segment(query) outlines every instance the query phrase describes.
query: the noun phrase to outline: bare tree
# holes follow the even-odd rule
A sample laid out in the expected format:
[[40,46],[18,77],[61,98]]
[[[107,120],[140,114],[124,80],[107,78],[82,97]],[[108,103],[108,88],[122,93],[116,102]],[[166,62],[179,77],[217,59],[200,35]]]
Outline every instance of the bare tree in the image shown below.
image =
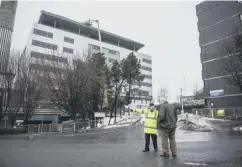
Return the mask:
[[93,54],[86,57],[82,55],[78,55],[79,59],[74,59],[73,63],[69,62],[63,68],[59,68],[59,63],[44,64],[46,71],[44,75],[46,86],[47,84],[47,89],[50,94],[50,100],[56,105],[64,112],[68,113],[74,121],[78,119],[80,115],[82,119],[85,120],[87,116],[92,120],[94,120],[94,112],[98,112],[99,107],[102,103],[104,86],[106,82],[106,76],[105,78],[106,70],[105,59],[102,54]]
[[222,75],[229,75],[226,78],[232,86],[233,85],[239,87],[241,94],[242,92],[242,50],[242,35],[238,35],[234,38],[230,38],[232,39],[222,45],[222,48],[223,54],[227,55],[222,59],[222,63],[220,64],[221,74]]
[[169,92],[167,88],[160,88],[159,95],[158,96],[158,100],[159,104],[161,104],[168,100],[169,94]]
[[35,111],[36,106],[38,101],[40,97],[41,87],[39,80],[38,82],[39,72],[30,68],[29,63],[30,65],[30,58],[25,51],[22,55],[19,51],[12,51],[7,61],[8,65],[7,70],[1,79],[2,97],[2,103],[0,115],[0,121],[7,115],[11,122],[11,126],[14,126],[17,116],[20,113],[24,114],[24,120],[25,124],[27,124],[32,115]]

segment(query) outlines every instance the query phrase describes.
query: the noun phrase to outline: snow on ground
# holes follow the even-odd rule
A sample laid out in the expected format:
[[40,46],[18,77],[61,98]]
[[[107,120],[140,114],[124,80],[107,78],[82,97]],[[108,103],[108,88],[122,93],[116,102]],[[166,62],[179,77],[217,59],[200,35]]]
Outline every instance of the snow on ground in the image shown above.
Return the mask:
[[131,124],[139,119],[139,117],[135,116],[135,114],[134,113],[130,113],[130,117],[127,112],[126,114],[121,117],[117,117],[116,120],[116,125],[114,122],[114,118],[111,119],[110,124],[109,123],[109,119],[110,119],[109,117],[105,117],[104,120],[104,124],[99,127],[104,126],[103,128],[105,129],[114,128],[126,126],[132,125]]
[[[213,121],[229,121],[231,120],[218,119],[214,118],[210,118],[201,116],[197,116],[193,114],[188,114],[188,121],[193,123],[197,125],[206,126],[210,126],[212,125],[208,122]],[[179,115],[178,116],[178,120],[186,120],[186,115],[187,113]]]
[[127,123],[129,124],[117,124],[109,125],[102,128],[106,129],[114,128],[123,127],[129,126],[133,123]]

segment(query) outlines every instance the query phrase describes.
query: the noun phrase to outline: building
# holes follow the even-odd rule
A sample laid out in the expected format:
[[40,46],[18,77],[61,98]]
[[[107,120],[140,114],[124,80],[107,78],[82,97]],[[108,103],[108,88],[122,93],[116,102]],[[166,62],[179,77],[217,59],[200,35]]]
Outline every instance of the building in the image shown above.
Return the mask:
[[[31,58],[38,60],[39,59],[57,60],[63,63],[72,62],[73,58],[80,53],[84,51],[90,51],[92,52],[99,51],[98,29],[87,25],[83,23],[77,22],[61,16],[44,11],[42,11],[39,20],[34,25],[27,41],[26,49],[30,54]],[[140,107],[138,108],[147,107],[152,99],[152,60],[151,56],[138,52],[145,45],[136,41],[102,30],[101,29],[102,47],[102,51],[106,58],[107,63],[111,63],[117,60],[119,61],[126,57],[129,53],[133,52],[141,62],[142,67],[141,71],[145,76],[144,82],[143,80],[142,85],[138,91],[133,91],[133,100],[131,106],[133,108]],[[122,89],[121,95],[123,96],[126,94],[126,90]],[[58,57],[59,54],[63,57]]]
[[197,24],[199,33],[199,43],[201,50],[200,56],[202,65],[202,77],[204,84],[204,95],[206,100],[209,104],[213,103],[214,107],[242,107],[242,95],[240,92],[239,87],[233,86],[228,80],[231,75],[229,74],[226,75],[221,73],[221,66],[224,61],[230,58],[235,55],[227,55],[221,48],[223,44],[236,37],[236,35],[241,34],[242,22],[242,4],[237,1],[204,1],[196,6],[196,11],[198,20]]
[[[17,6],[17,1],[2,1],[0,7],[0,61],[3,61],[6,62],[6,58],[7,60],[10,52],[12,34],[14,26],[15,17]],[[0,70],[2,71],[6,70],[7,67],[3,65],[7,65],[7,63],[3,63],[0,62]]]

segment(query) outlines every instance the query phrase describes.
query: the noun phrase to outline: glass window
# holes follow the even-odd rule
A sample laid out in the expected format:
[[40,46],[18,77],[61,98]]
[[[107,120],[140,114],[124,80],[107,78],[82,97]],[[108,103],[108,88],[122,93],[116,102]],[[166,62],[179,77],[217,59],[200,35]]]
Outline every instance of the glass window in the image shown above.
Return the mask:
[[38,59],[42,59],[52,61],[64,63],[67,63],[67,58],[57,56],[45,54],[37,52],[31,51],[31,57],[38,58]]
[[142,71],[143,70],[150,71],[151,73],[152,69],[153,68],[142,66],[141,66]]
[[142,61],[146,63],[151,64],[153,62],[151,60],[143,58]]
[[152,79],[152,75],[145,75],[143,76],[147,79]]
[[142,81],[141,86],[148,87],[152,87],[152,83],[143,82]]
[[66,53],[73,54],[73,49],[71,48],[63,47],[63,52]]
[[116,51],[112,50],[109,50],[109,53],[112,54],[116,55]]
[[109,62],[114,63],[116,60],[117,59],[108,58]]
[[36,46],[49,49],[56,50],[57,50],[57,45],[52,44],[43,42],[42,41],[32,40],[32,45],[35,46]]
[[48,32],[37,29],[34,29],[34,34],[46,37],[51,38],[53,38],[53,33]]
[[69,43],[74,44],[74,39],[68,37],[64,37],[64,42],[68,42]]

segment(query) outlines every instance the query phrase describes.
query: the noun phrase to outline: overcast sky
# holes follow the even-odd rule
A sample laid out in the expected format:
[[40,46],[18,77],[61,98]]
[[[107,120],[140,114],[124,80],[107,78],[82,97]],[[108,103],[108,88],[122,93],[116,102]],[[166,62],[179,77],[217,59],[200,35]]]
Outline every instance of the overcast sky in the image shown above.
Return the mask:
[[201,76],[200,49],[198,40],[197,19],[195,7],[199,2],[195,1],[186,1],[140,2],[82,2],[42,2],[20,1],[18,5],[15,21],[14,33],[13,34],[12,48],[23,50],[28,36],[33,25],[38,19],[40,15],[40,11],[44,10],[73,19],[73,20],[82,22],[90,18],[99,20],[101,29],[138,41],[145,44],[145,47],[139,51],[152,56],[153,64],[152,63],[153,73],[153,95],[156,100],[160,87],[166,87],[169,92],[169,97],[171,101],[175,101],[177,96],[180,95],[180,88],[185,86],[183,78],[185,78],[186,95],[191,95],[197,83],[198,89],[203,87]]

